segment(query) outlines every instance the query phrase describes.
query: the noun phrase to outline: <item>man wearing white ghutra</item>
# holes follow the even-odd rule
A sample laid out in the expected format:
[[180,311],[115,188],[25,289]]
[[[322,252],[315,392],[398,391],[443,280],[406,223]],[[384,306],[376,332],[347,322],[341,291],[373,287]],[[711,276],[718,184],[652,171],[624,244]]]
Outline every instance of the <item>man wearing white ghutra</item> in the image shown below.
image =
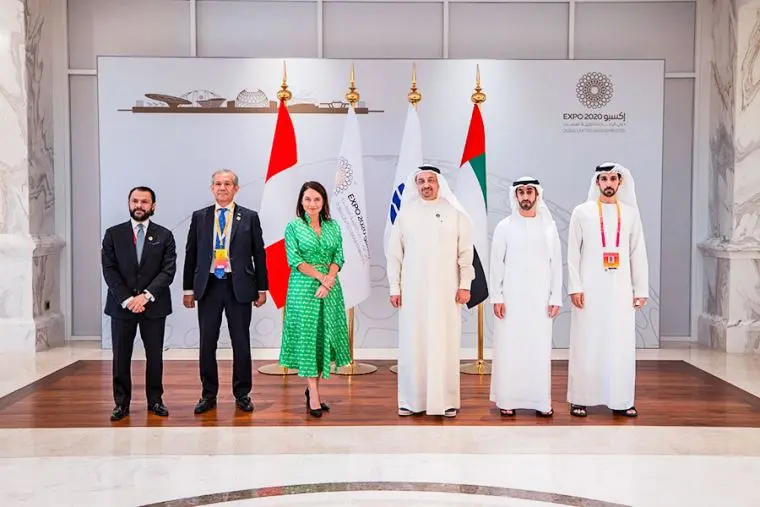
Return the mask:
[[572,416],[583,417],[587,416],[587,406],[605,405],[617,415],[635,417],[638,413],[634,405],[636,366],[636,346],[635,323],[636,310],[644,306],[648,296],[648,264],[645,241],[635,193],[634,181],[628,169],[616,163],[604,163],[597,167],[585,202],[574,209],[570,220],[568,244],[568,292],[573,303],[569,352],[568,399]]
[[391,305],[399,310],[398,415],[403,416],[422,414],[455,417],[461,405],[460,390],[461,305],[467,304],[471,297],[470,288],[475,277],[472,221],[451,190],[438,167],[421,166],[410,175],[407,181],[399,214],[391,230],[386,253]]

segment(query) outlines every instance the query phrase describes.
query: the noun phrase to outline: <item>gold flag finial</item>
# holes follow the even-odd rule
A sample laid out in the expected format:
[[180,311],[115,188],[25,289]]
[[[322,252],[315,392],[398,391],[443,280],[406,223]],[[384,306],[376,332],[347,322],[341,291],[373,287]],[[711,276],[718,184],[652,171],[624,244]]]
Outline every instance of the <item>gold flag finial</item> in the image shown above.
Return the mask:
[[360,94],[356,91],[355,82],[355,74],[354,63],[352,62],[350,77],[349,87],[348,91],[345,96],[346,100],[347,100],[351,107],[355,107],[358,102],[360,98]]
[[415,108],[417,104],[422,100],[422,94],[418,90],[416,84],[416,65],[417,64],[413,63],[412,72],[412,84],[410,90],[408,94],[408,100]]
[[287,78],[286,63],[287,62],[283,61],[283,74],[281,88],[277,93],[278,100],[286,102],[292,98],[292,94],[289,89],[288,91]]
[[476,104],[481,104],[486,101],[486,94],[482,92],[482,89],[480,85],[480,75],[479,64],[476,67],[476,85],[473,93],[470,99]]

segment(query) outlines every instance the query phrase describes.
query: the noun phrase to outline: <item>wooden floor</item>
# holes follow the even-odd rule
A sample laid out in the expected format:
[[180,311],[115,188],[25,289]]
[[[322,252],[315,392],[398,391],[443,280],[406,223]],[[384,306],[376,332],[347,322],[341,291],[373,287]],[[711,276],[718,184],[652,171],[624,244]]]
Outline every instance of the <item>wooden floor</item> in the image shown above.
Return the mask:
[[350,377],[333,375],[323,383],[323,399],[331,405],[332,411],[319,419],[310,418],[305,411],[304,380],[295,376],[268,376],[255,372],[253,397],[256,409],[252,415],[236,411],[230,389],[231,361],[219,361],[220,385],[219,405],[216,410],[199,416],[194,415],[193,409],[200,392],[197,361],[165,361],[164,372],[164,400],[170,411],[168,419],[147,414],[143,385],[144,361],[133,362],[134,391],[130,417],[113,424],[109,419],[113,404],[111,390],[111,361],[79,361],[0,399],[0,428],[55,428],[114,427],[285,426],[316,425],[341,426],[384,425],[621,425],[734,427],[760,427],[760,399],[683,361],[639,361],[637,365],[637,406],[641,415],[635,419],[614,416],[605,408],[591,408],[587,418],[574,418],[569,415],[566,400],[567,361],[553,361],[553,392],[555,415],[552,419],[537,418],[532,411],[519,412],[515,418],[502,418],[489,400],[490,376],[461,375],[462,410],[454,419],[424,416],[400,417],[396,415],[396,375],[387,369],[393,362],[373,361],[379,368],[375,374]]

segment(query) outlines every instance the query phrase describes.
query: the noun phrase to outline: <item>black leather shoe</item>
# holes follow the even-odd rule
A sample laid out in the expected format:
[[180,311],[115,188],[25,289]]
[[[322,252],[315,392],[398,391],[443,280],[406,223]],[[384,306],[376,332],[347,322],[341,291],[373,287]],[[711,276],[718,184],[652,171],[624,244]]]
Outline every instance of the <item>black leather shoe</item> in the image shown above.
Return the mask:
[[194,412],[196,414],[201,414],[215,408],[217,403],[216,398],[201,398],[195,407]]
[[129,407],[126,407],[117,405],[114,408],[110,417],[111,421],[117,421],[123,419],[129,415]]
[[239,409],[245,412],[254,412],[254,406],[250,397],[245,396],[236,399],[236,404]]
[[156,402],[148,405],[148,410],[158,416],[165,417],[169,415],[169,412],[166,406],[161,402]]

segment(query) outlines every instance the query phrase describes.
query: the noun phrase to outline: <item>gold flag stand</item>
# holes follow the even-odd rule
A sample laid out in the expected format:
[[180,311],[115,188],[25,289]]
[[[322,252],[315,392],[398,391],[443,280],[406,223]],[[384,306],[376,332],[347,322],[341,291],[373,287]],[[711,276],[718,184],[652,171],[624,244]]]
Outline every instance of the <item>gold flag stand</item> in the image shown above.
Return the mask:
[[[460,373],[476,375],[489,375],[492,371],[491,364],[484,361],[483,348],[484,350],[484,308],[482,302],[478,307],[478,351],[477,362],[465,364],[460,367]],[[486,101],[486,94],[481,90],[479,64],[476,68],[476,85],[473,93],[471,96],[471,101],[479,107]]]
[[[355,320],[354,311],[353,307],[348,310],[348,333],[351,364],[335,369],[333,365],[334,373],[341,375],[363,375],[373,373],[377,370],[376,366],[370,364],[358,363],[354,361],[354,322]],[[354,108],[356,104],[360,99],[360,95],[356,89],[355,84],[355,70],[352,62],[349,87],[345,97],[351,108]]]
[[[297,374],[298,370],[285,367],[278,362],[261,366],[257,369],[260,373],[268,375],[284,375],[284,376]],[[284,103],[281,107],[285,107],[286,102],[292,98],[292,93],[288,90],[286,66],[285,62],[283,60],[283,75],[281,88],[277,93],[277,98]],[[282,319],[284,325],[284,309],[283,311]]]
[[[417,105],[422,99],[422,93],[418,91],[417,87],[416,76],[416,65],[417,64],[413,63],[412,72],[412,79],[411,86],[410,90],[408,94],[408,100],[415,110],[417,109]],[[398,373],[398,366],[397,364],[390,367],[390,371],[394,373]]]
[[476,362],[465,364],[460,367],[460,373],[476,375],[490,375],[492,371],[491,364],[484,361],[483,348],[484,350],[484,335],[483,331],[484,325],[484,307],[481,303],[478,307],[478,358]]

